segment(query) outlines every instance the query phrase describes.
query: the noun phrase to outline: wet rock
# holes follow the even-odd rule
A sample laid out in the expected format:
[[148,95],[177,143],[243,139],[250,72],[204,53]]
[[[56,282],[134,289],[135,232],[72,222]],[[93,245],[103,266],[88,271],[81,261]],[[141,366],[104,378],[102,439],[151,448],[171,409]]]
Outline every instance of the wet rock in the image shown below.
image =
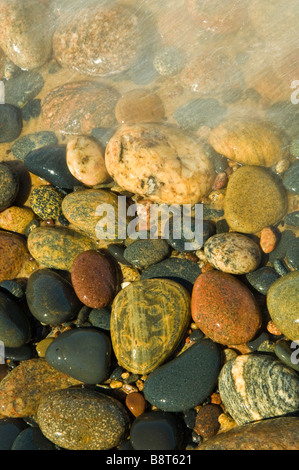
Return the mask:
[[54,145],[58,144],[58,140],[56,136],[53,132],[45,131],[35,133],[26,135],[20,138],[13,143],[11,150],[15,158],[19,160],[24,160],[27,155],[32,151],[42,147]]
[[20,433],[27,427],[24,421],[20,419],[14,418],[5,418],[0,420],[0,450],[10,450],[15,440]]
[[274,265],[275,260],[282,260],[285,258],[286,254],[288,248],[292,242],[296,237],[295,233],[291,230],[284,230],[280,235],[279,239],[277,244],[273,251],[269,254],[269,261],[271,265]]
[[146,401],[142,393],[135,392],[134,392],[127,394],[125,402],[127,407],[130,411],[136,418],[142,414],[144,413],[146,406]]
[[28,319],[25,314],[21,309],[17,302],[10,298],[9,296],[2,292],[0,292],[0,338],[6,347],[19,347],[23,345],[30,340],[31,330],[30,324]]
[[277,236],[275,231],[270,227],[266,227],[261,231],[260,238],[260,246],[263,252],[269,254],[267,253],[271,253],[274,250],[277,243]]
[[8,143],[12,142],[20,136],[23,126],[21,110],[18,108],[9,104],[0,104],[0,143]]
[[284,173],[283,178],[283,184],[286,189],[290,192],[294,194],[299,194],[299,161],[297,161],[292,165],[291,165],[289,169]]
[[201,408],[198,412],[196,416],[194,429],[201,437],[209,439],[210,438],[217,434],[217,433],[220,428],[220,424],[218,418],[223,411],[221,407],[217,405],[213,404],[207,404]]
[[9,232],[1,231],[0,234],[0,247],[1,251],[0,272],[0,281],[8,280],[12,279],[16,277],[20,271],[27,257],[28,253],[25,242],[21,236]]
[[121,97],[117,103],[115,109],[115,114],[117,121],[120,125],[125,124],[131,124],[147,122],[159,122],[164,118],[165,112],[163,104],[160,98],[155,94],[147,90],[138,89],[134,90],[130,90]]
[[31,209],[27,207],[23,207],[11,206],[6,209],[0,213],[0,228],[7,231],[15,232],[19,234],[24,235],[27,227],[30,222],[34,219],[34,213]]
[[299,268],[299,238],[297,238],[291,242],[287,250],[286,255],[286,262],[290,269],[298,270]]
[[5,97],[6,103],[17,107],[22,109],[22,116],[24,107],[40,93],[43,88],[44,84],[44,80],[43,76],[39,73],[35,71],[24,71],[7,81],[5,85]]
[[46,185],[42,185],[33,189],[30,196],[30,206],[34,213],[44,220],[48,219],[52,219],[56,220],[62,213],[61,205],[63,200],[63,194],[59,190],[54,187]]
[[183,66],[185,61],[185,57],[183,53],[178,48],[172,47],[165,47],[165,48],[157,52],[153,60],[153,64],[155,69],[160,75],[165,76],[172,76],[178,74],[181,70]]
[[0,211],[2,211],[11,205],[15,200],[19,190],[19,179],[17,174],[5,163],[0,163]]
[[295,211],[286,215],[286,216],[284,220],[287,225],[292,226],[298,227],[299,225],[299,211]]
[[134,242],[127,247],[124,252],[124,256],[127,261],[136,268],[145,269],[152,265],[157,263],[161,261],[169,255],[170,251],[168,243],[164,239],[152,240],[138,240]]
[[259,292],[264,295],[266,295],[269,289],[274,282],[279,278],[279,274],[270,266],[265,266],[246,275],[246,278],[251,285]]
[[99,328],[103,330],[110,330],[111,312],[110,308],[106,307],[107,308],[96,309],[92,309],[89,315],[88,319],[92,326]]
[[215,127],[223,120],[227,113],[227,108],[223,106],[216,100],[211,98],[207,99],[203,99],[199,98],[188,103],[180,107],[175,111],[174,116],[180,127],[191,130],[196,131],[202,126]]
[[46,438],[38,427],[30,427],[20,432],[20,433],[14,441],[11,450],[29,450],[33,451],[40,450],[56,450],[55,445]]
[[41,113],[41,100],[39,99],[34,99],[30,101],[29,101],[27,105],[26,104],[22,110],[22,114],[23,120],[27,122],[31,120],[39,117]]

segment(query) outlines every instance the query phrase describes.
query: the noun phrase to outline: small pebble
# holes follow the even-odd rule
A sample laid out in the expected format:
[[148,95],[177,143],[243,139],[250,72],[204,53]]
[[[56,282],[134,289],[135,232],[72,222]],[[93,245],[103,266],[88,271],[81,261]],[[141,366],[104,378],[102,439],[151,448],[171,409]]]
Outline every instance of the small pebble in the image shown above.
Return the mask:
[[160,98],[155,94],[148,91],[148,90],[137,89],[135,90],[130,90],[121,97],[117,103],[115,109],[115,115],[117,120],[120,125],[125,124],[130,124],[146,122],[159,122],[163,120],[165,113],[163,104]]
[[27,207],[10,206],[6,209],[0,213],[0,228],[7,231],[14,232],[18,233],[25,236],[27,226],[31,223],[35,216],[31,208]]
[[0,292],[0,340],[4,343],[5,347],[16,348],[25,345],[30,339],[31,333],[31,329],[29,321],[24,311],[23,311],[18,303],[3,292]]
[[250,284],[253,287],[259,292],[264,295],[267,295],[267,293],[272,284],[280,277],[278,273],[270,266],[265,266],[258,269],[253,272],[247,274],[246,277],[247,280]]
[[220,424],[218,420],[219,416],[223,412],[221,407],[217,405],[209,404],[202,407],[197,414],[195,424],[194,430],[203,438],[210,438],[217,434],[217,433],[220,428]]
[[45,356],[46,351],[49,345],[53,342],[54,338],[50,337],[46,338],[45,338],[37,343],[36,347],[36,351],[39,357],[44,358]]
[[285,223],[290,226],[298,227],[299,225],[299,211],[295,211],[286,215],[284,219]]
[[47,131],[42,131],[32,134],[28,134],[17,139],[12,145],[11,150],[15,158],[23,161],[28,154],[32,151],[45,146],[49,146],[58,144],[58,140],[55,133]]
[[23,120],[27,122],[29,121],[40,116],[42,110],[41,105],[41,100],[39,99],[34,99],[30,101],[22,108],[22,114]]
[[22,71],[22,72],[9,80],[6,85],[5,90],[5,94],[6,102],[12,105],[17,107],[22,108],[22,114],[25,106],[40,93],[44,85],[44,81],[43,76],[39,73],[35,71]]
[[100,328],[104,330],[110,330],[111,312],[110,308],[106,307],[107,308],[94,309],[93,308],[89,314],[89,318],[88,318],[91,325],[97,328]]
[[276,336],[280,336],[282,335],[281,331],[280,331],[272,320],[270,320],[267,324],[267,331],[271,334]]
[[134,242],[127,247],[124,252],[124,256],[127,261],[133,266],[137,268],[144,269],[148,268],[150,266],[160,262],[169,255],[170,249],[168,244],[166,240],[160,239],[154,240],[148,239],[150,240],[138,240]]
[[184,54],[178,49],[174,47],[166,47],[160,51],[156,54],[153,60],[153,64],[155,69],[160,75],[165,76],[172,76],[178,74],[182,68],[184,64],[185,60]]
[[292,164],[288,170],[284,173],[282,181],[284,186],[290,193],[295,194],[299,194],[299,161],[296,161],[296,162]]
[[280,275],[278,276],[283,276],[289,273],[290,271],[286,264],[284,260],[276,259],[275,259],[273,263],[273,267],[276,272]]
[[[2,211],[9,207],[15,200],[19,190],[19,178],[15,172],[5,163],[0,163],[0,211]],[[1,122],[0,124],[0,130],[1,128]]]
[[1,252],[0,275],[0,282],[13,279],[18,275],[28,255],[26,244],[24,240],[20,235],[4,231],[0,231],[0,246]]
[[142,393],[137,392],[127,394],[125,402],[127,407],[130,411],[136,418],[145,412],[146,402]]
[[57,189],[51,186],[45,185],[41,185],[41,186],[34,188],[31,193],[30,200],[30,204],[32,211],[42,219],[52,219],[56,220],[62,212],[61,206],[63,199],[63,194]]
[[260,246],[263,252],[267,254],[273,251],[276,245],[277,241],[277,239],[275,231],[270,227],[266,227],[262,229],[260,237]]
[[289,246],[287,249],[286,254],[286,262],[290,269],[294,270],[298,270],[299,268],[299,237],[289,243],[291,244]]
[[257,351],[261,344],[264,342],[269,340],[269,335],[267,332],[263,332],[256,337],[258,338],[256,338],[251,341],[247,343],[248,348],[252,351]]
[[298,357],[299,343],[292,343],[284,340],[280,340],[282,341],[279,341],[275,344],[274,351],[277,357],[285,364],[291,368],[298,372],[299,370],[299,359]]
[[283,260],[285,257],[287,249],[292,241],[296,238],[296,237],[295,233],[291,230],[284,230],[280,235],[279,241],[276,245],[275,249],[269,254],[269,261],[272,266],[274,262],[276,260]]

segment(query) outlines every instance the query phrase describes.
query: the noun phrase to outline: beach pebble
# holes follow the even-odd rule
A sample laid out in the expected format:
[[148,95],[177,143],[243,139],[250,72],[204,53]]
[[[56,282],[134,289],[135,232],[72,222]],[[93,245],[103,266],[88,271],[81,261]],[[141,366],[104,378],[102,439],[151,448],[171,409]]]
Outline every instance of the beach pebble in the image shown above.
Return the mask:
[[210,98],[204,99],[198,98],[178,108],[174,113],[174,117],[178,123],[180,127],[193,131],[197,130],[202,126],[214,127],[218,125],[226,116],[227,112],[227,108],[221,105],[216,99]]
[[253,295],[244,284],[232,275],[216,271],[212,271],[201,274],[195,282],[192,294],[191,307],[192,318],[203,333],[214,341],[226,345],[233,345],[246,343],[252,339],[258,331],[261,325],[261,314],[257,303]]
[[34,212],[28,207],[23,207],[11,206],[0,213],[0,228],[4,230],[18,233],[24,235],[27,227],[30,222],[34,219]]
[[158,95],[147,90],[141,89],[134,89],[125,93],[118,101],[115,108],[115,114],[117,121],[120,125],[125,124],[135,124],[146,122],[160,122],[164,118],[165,112],[163,104]]
[[264,266],[252,272],[248,273],[246,276],[246,278],[250,284],[252,286],[259,292],[264,295],[266,295],[268,291],[271,286],[280,276],[272,267],[268,266]]
[[299,379],[297,373],[271,355],[265,354],[250,354],[248,355],[241,355],[234,359],[227,362],[223,367],[219,376],[219,390],[222,401],[227,411],[239,425],[268,418],[280,416],[296,411],[299,403]]
[[16,300],[14,300],[7,294],[3,292],[0,292],[0,340],[4,343],[5,347],[12,348],[16,348],[25,345],[30,340],[31,332],[30,324],[28,318],[19,305]]
[[270,253],[274,250],[277,243],[277,237],[275,231],[270,227],[266,227],[262,229],[260,236],[260,246],[263,252],[267,254]]
[[66,160],[69,171],[76,179],[89,186],[93,186],[99,184],[104,183],[109,177],[105,164],[104,151],[100,144],[93,138],[86,136],[78,136],[68,141],[66,152]]
[[290,213],[285,216],[284,220],[287,225],[292,226],[298,227],[299,225],[299,211],[295,211]]
[[22,127],[23,127],[21,110],[18,108],[9,104],[0,104],[0,143],[8,143],[12,142],[19,137],[22,131]]
[[280,233],[280,236],[278,241],[273,251],[270,252],[269,257],[269,261],[272,266],[276,260],[282,260],[285,258],[287,250],[291,243],[296,237],[295,233],[291,230],[287,229]]
[[54,187],[46,185],[42,185],[33,189],[30,196],[30,206],[34,213],[44,220],[48,219],[52,219],[56,220],[62,214],[61,206],[63,198],[63,194],[59,190]]
[[169,77],[178,74],[181,70],[183,66],[185,61],[185,57],[183,53],[180,49],[173,47],[165,47],[165,48],[157,52],[153,60],[153,65],[155,69],[160,75]]
[[28,153],[34,150],[45,146],[49,146],[58,144],[58,140],[55,133],[47,131],[40,131],[40,132],[24,135],[26,136],[21,137],[12,144],[11,150],[15,158],[19,160],[24,160]]
[[283,178],[283,184],[286,189],[291,193],[295,194],[299,194],[299,161],[296,161],[296,162],[292,164],[288,170],[284,173]]
[[161,410],[172,412],[180,412],[191,409],[198,405],[203,403],[214,391],[217,386],[217,381],[221,366],[221,353],[218,345],[209,339],[200,339],[176,357],[162,365],[149,374],[144,383],[144,395],[147,401]]
[[25,261],[28,254],[25,241],[22,237],[17,234],[12,233],[4,231],[0,231],[0,248],[1,252],[0,271],[0,281],[8,280],[12,279],[16,277],[20,271]]
[[208,404],[200,408],[196,416],[194,429],[201,437],[209,439],[210,438],[217,434],[217,433],[220,428],[220,424],[218,420],[219,416],[223,411],[221,407],[215,404]]
[[34,99],[30,101],[22,108],[22,114],[23,120],[27,122],[31,120],[39,117],[41,113],[41,100],[39,99]]
[[230,232],[213,235],[207,240],[204,246],[204,251],[207,261],[216,269],[220,271],[236,275],[242,275],[256,270],[260,264],[261,260],[261,254],[259,246],[250,238],[242,234]]
[[246,165],[238,169],[231,175],[227,186],[224,207],[224,215],[231,230],[244,233],[254,233],[258,232],[264,228],[274,224],[284,217],[287,207],[286,194],[281,184],[264,168]]
[[113,302],[111,317],[111,337],[113,349],[119,364],[130,372],[141,374],[149,373],[164,362],[168,358],[178,345],[186,330],[187,325],[190,320],[190,297],[187,291],[180,285],[172,281],[164,279],[148,279],[133,282],[117,294]]
[[286,261],[289,268],[293,270],[298,270],[299,268],[299,238],[296,238],[296,239],[292,241],[287,249],[286,254]]
[[29,450],[33,451],[42,450],[56,450],[55,445],[46,438],[38,427],[29,427],[21,432],[14,441],[11,450]]
[[146,124],[131,126],[122,126],[110,140],[106,148],[105,156],[107,169],[110,175],[122,188],[156,202],[170,204],[194,204],[210,191],[214,177],[213,169],[204,149],[198,141],[181,130],[157,124]]
[[111,312],[111,311],[110,307],[103,307],[105,308],[96,309],[92,309],[89,314],[88,320],[93,327],[99,328],[103,330],[110,330]]
[[[44,86],[44,79],[42,75],[36,71],[31,70],[29,71],[23,71],[10,79],[6,82],[5,87],[5,102],[9,104],[17,107],[22,109],[22,114],[23,118],[24,107],[26,106],[40,93]],[[26,116],[26,109],[25,114]]]
[[17,196],[19,189],[19,178],[16,172],[13,171],[8,164],[2,162],[0,165],[0,211],[2,211],[8,207],[13,203]]
[[129,420],[125,409],[121,403],[115,399],[101,393],[92,390],[84,389],[77,389],[61,390],[51,393],[44,397],[38,408],[37,417],[38,423],[42,432],[49,440],[63,449],[74,450],[108,450],[114,448],[125,438],[128,431]]
[[133,266],[137,268],[144,269],[161,261],[165,258],[170,254],[170,248],[166,240],[160,239],[154,240],[148,239],[150,240],[136,240],[125,249],[124,254],[125,259]]
[[127,407],[130,411],[136,418],[141,415],[145,411],[146,405],[146,401],[142,393],[136,392],[132,392],[127,395],[126,398],[125,402]]
[[94,250],[90,250],[80,253],[74,260],[71,270],[71,278],[73,286],[77,296],[83,304],[91,308],[101,308],[109,305],[113,299],[117,291],[117,277],[116,268],[110,258]]

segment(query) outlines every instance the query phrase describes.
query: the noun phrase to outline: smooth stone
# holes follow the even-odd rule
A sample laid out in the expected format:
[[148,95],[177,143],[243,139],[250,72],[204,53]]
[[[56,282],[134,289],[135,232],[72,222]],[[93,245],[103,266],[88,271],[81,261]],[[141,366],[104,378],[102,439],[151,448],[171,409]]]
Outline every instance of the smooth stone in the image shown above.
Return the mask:
[[36,227],[29,235],[27,241],[28,249],[30,253],[37,262],[45,267],[54,269],[67,270],[71,270],[72,265],[74,260],[81,252],[96,248],[95,243],[88,237],[76,231],[63,227],[48,227]]
[[261,261],[261,252],[259,246],[250,238],[242,234],[230,232],[213,235],[209,238],[204,245],[204,253],[208,262],[216,269],[220,271],[236,275],[240,275],[248,273],[257,269]]
[[142,393],[134,392],[130,393],[126,396],[125,404],[130,411],[136,418],[145,412],[146,405],[146,401]]
[[299,402],[299,378],[297,373],[269,354],[254,353],[247,355],[240,355],[226,363],[221,370],[218,383],[221,400],[227,411],[239,425],[268,418],[281,416],[298,410]]
[[24,240],[20,235],[4,231],[0,231],[0,247],[1,251],[0,272],[0,282],[13,279],[17,276],[21,269],[28,255],[26,244]]
[[3,292],[0,292],[0,338],[6,347],[18,347],[22,346],[30,340],[31,333],[31,329],[29,321],[25,313],[21,309],[18,303]]
[[267,332],[263,332],[260,334],[255,338],[251,341],[246,344],[249,349],[254,352],[254,351],[258,351],[260,347],[263,343],[268,342],[270,341],[270,337],[268,333]]
[[287,250],[289,246],[296,237],[295,233],[291,230],[285,230],[280,234],[280,238],[276,246],[273,251],[269,254],[269,261],[272,266],[274,262],[276,261],[274,260],[281,260],[285,258]]
[[34,356],[34,352],[32,347],[26,344],[23,345],[18,347],[5,347],[5,358],[13,361],[17,361],[17,362],[26,360],[30,359]]
[[59,371],[81,382],[89,384],[96,384],[101,383],[109,377],[109,371],[111,359],[111,344],[107,335],[96,329],[90,328],[77,328],[66,331],[60,334],[48,347],[45,354],[45,361]]
[[0,383],[0,407],[1,415],[18,418],[35,416],[40,401],[46,394],[56,390],[70,387],[81,383],[71,377],[56,370],[48,364],[44,359],[38,358],[33,358],[19,363]]
[[287,171],[283,174],[283,179],[282,177],[283,184],[287,191],[291,192],[293,194],[299,194],[299,161],[296,161],[295,163],[291,165]]
[[21,432],[16,438],[13,443],[11,450],[28,450],[32,451],[47,450],[45,451],[52,450],[56,450],[55,445],[44,436],[41,431],[38,427],[29,427]]
[[[11,206],[14,201],[15,200],[19,190],[19,179],[17,175],[8,165],[4,163],[0,163],[0,212]],[[1,123],[0,126],[1,129]]]
[[161,411],[149,411],[144,413],[134,420],[130,432],[130,441],[134,450],[174,450],[181,449],[183,436],[182,433],[182,425],[178,418],[170,413],[165,413]]
[[163,363],[174,351],[180,342],[190,320],[190,297],[187,291],[180,285],[172,281],[164,279],[147,279],[140,281],[136,281],[130,284],[116,295],[112,305],[111,320],[111,339],[114,352],[119,364],[130,372],[141,374],[147,374]]
[[281,340],[276,343],[274,347],[274,351],[277,357],[285,364],[289,367],[297,371],[298,373],[299,369],[299,360],[297,356],[298,356],[298,343],[295,342],[295,344],[284,340]]
[[245,165],[254,165],[266,167],[271,167],[288,155],[285,149],[286,139],[280,129],[275,126],[270,122],[266,121],[252,120],[235,120],[233,119],[222,122],[212,130],[209,138],[209,142],[215,151],[229,159]]
[[226,116],[227,112],[227,108],[223,106],[216,100],[212,98],[206,99],[201,99],[201,98],[192,101],[178,108],[174,113],[174,117],[178,123],[180,127],[194,131],[198,130],[202,126],[214,127],[218,125]]
[[266,117],[278,127],[284,130],[286,134],[293,138],[298,135],[299,113],[298,107],[293,105],[290,100],[286,101],[282,101],[275,103],[269,107],[266,113]]
[[164,106],[159,96],[147,90],[135,89],[127,92],[120,98],[115,107],[115,114],[117,121],[120,125],[125,124],[132,124],[146,122],[161,122],[165,115]]
[[172,280],[180,284],[186,288],[189,292],[193,290],[192,289],[194,283],[201,272],[201,270],[198,264],[186,259],[172,257],[162,261],[161,262],[151,266],[142,272],[140,279],[151,279],[156,278],[160,279],[163,278]]
[[111,256],[118,262],[126,266],[131,266],[131,262],[130,264],[124,257],[125,246],[117,244],[109,244],[107,248],[108,251]]
[[293,271],[277,280],[270,288],[267,294],[267,305],[270,316],[272,320],[280,331],[288,338],[294,341],[297,341],[299,337],[299,304],[298,300],[299,286],[299,271]]
[[23,127],[21,110],[18,108],[9,104],[0,104],[0,143],[8,143],[12,142],[19,137],[22,131],[22,127]]
[[278,273],[270,266],[265,266],[247,274],[246,277],[247,280],[250,284],[253,287],[259,292],[264,295],[267,295],[267,293],[272,284],[280,277]]
[[258,331],[261,325],[261,314],[257,303],[253,295],[245,285],[235,277],[230,274],[217,271],[205,272],[199,276],[194,284],[191,301],[191,312],[193,320],[204,334],[216,342],[225,345],[233,345],[246,343],[252,339]]
[[17,0],[11,0],[8,2],[5,0],[1,0],[0,7],[0,19],[2,27],[0,38],[0,45],[6,54],[13,63],[22,69],[33,69],[43,65],[48,59],[50,55],[52,47],[52,28],[49,26],[53,20],[47,7],[36,0],[32,0],[24,2],[20,2]]
[[11,150],[15,158],[19,160],[24,160],[28,154],[32,151],[42,147],[49,146],[54,146],[58,144],[58,140],[56,136],[53,132],[45,131],[35,133],[26,135],[20,138],[13,143]]
[[295,211],[291,213],[290,213],[285,216],[284,220],[286,224],[292,226],[299,227],[299,211]]
[[217,433],[220,428],[220,424],[218,420],[219,417],[223,412],[222,408],[218,405],[211,403],[213,404],[207,404],[200,408],[196,416],[195,424],[194,429],[197,434],[203,438],[207,439],[212,437],[217,434]]
[[213,392],[217,386],[218,377],[221,367],[221,354],[219,346],[209,339],[201,339],[189,347],[175,358],[159,367],[149,374],[144,383],[144,395],[147,401],[152,405],[164,411],[173,412],[181,412],[192,408],[203,403]]
[[[160,124],[153,124],[147,123],[138,125],[124,125],[118,129],[107,145],[105,153],[106,165],[109,175],[123,188],[157,203],[174,204],[195,204],[211,190],[214,177],[214,173],[211,162],[208,158],[204,147],[200,142],[183,130]],[[153,151],[155,156],[153,160]]]
[[29,309],[33,316],[43,324],[50,325],[58,325],[62,323],[72,321],[77,315],[82,305],[76,295],[72,285],[64,278],[61,275],[50,269],[39,269],[30,275],[26,288],[26,298]]
[[185,60],[185,56],[180,49],[173,47],[165,47],[157,52],[154,57],[153,61],[153,65],[155,69],[160,75],[169,77],[178,74],[183,67]]
[[15,418],[5,418],[0,420],[0,450],[11,450],[11,447],[17,437],[27,426],[23,420]]
[[6,103],[10,104],[17,107],[22,108],[22,116],[24,107],[40,93],[43,88],[44,84],[44,80],[43,76],[39,73],[35,71],[22,71],[22,72],[9,80],[7,82],[5,86],[5,99]]
[[218,435],[199,445],[198,450],[206,451],[233,450],[252,450],[265,451],[278,450],[282,451],[289,450],[297,450],[298,446],[299,430],[299,417],[281,417],[279,418],[267,419],[253,423],[245,424],[234,428]]
[[[29,102],[29,103],[22,108],[22,114],[23,120],[27,122],[31,120],[40,116],[42,110],[41,107],[41,100],[39,99],[34,99],[30,101]],[[54,144],[56,143],[58,142],[54,142]]]
[[75,293],[83,304],[91,308],[100,308],[105,307],[111,303],[117,291],[117,273],[116,268],[112,261],[106,256],[94,250],[88,250],[78,255],[73,262],[71,270],[71,278]]
[[299,139],[298,137],[293,139],[292,140],[290,144],[290,152],[294,157],[299,158]]
[[69,171],[76,179],[89,186],[93,186],[99,184],[104,183],[109,177],[105,164],[104,151],[100,144],[94,138],[86,136],[77,136],[67,141],[66,160]]
[[275,259],[273,263],[273,267],[275,271],[279,276],[283,276],[289,273],[290,271],[290,270],[287,266],[284,260],[279,259]]
[[46,185],[42,185],[33,189],[31,193],[29,202],[30,206],[34,213],[44,220],[48,219],[52,219],[56,220],[61,215],[62,211],[61,206],[63,199],[64,195],[60,191],[54,187]]
[[35,216],[31,208],[25,207],[10,206],[6,209],[0,213],[0,228],[6,231],[15,232],[22,235],[25,235],[26,229]]
[[[179,231],[178,228],[170,219],[169,237],[167,240],[170,246],[181,253],[184,253],[190,251],[195,251],[201,249],[204,243],[213,235],[215,230],[212,222],[203,220],[197,220],[191,216],[188,224],[184,223],[184,219],[181,219],[181,227]],[[179,233],[176,234],[177,229]],[[176,236],[179,235],[179,238]]]
[[267,169],[255,166],[248,166],[246,165],[239,168],[232,174],[228,182],[225,199],[224,208],[225,217],[232,231],[244,233],[255,233],[260,231],[265,227],[270,226],[275,224],[283,218],[287,210],[287,201],[285,191],[276,178]]
[[3,289],[8,292],[14,297],[18,299],[22,299],[25,295],[25,283],[21,282],[23,281],[14,280],[7,280],[0,282],[0,287],[2,291]]
[[292,269],[298,270],[299,268],[299,238],[297,238],[291,242],[287,250],[286,255],[286,261],[289,267]]
[[213,165],[216,174],[222,173],[225,172],[228,167],[228,159],[222,155],[218,154],[212,147],[208,146],[207,149],[208,156]]
[[108,450],[117,446],[126,436],[128,431],[129,421],[126,411],[120,402],[113,398],[98,392],[86,389],[71,389],[57,391],[46,396],[38,407],[37,418],[41,431],[49,440],[63,449],[74,450]]
[[38,342],[36,346],[36,350],[38,357],[44,358],[45,356],[46,351],[49,345],[53,342],[55,338],[53,337],[47,337],[42,340]]
[[102,308],[100,309],[92,309],[89,315],[89,321],[93,327],[100,328],[104,330],[110,330],[111,315],[111,311],[110,308]]
[[114,109],[119,97],[119,93],[113,88],[96,82],[83,80],[76,82],[68,82],[61,86],[55,88],[49,92],[42,102],[42,116],[45,127],[50,130],[62,134],[88,135],[94,128],[113,128],[117,123],[114,114]]
[[155,240],[148,239],[150,240],[136,240],[125,249],[124,254],[125,259],[132,265],[137,268],[141,269],[145,269],[161,261],[165,258],[170,254],[170,248],[166,240],[160,239]]
[[62,146],[47,146],[30,151],[25,158],[24,163],[28,171],[39,177],[44,179],[55,187],[73,190],[75,186],[81,184],[70,172],[67,166],[66,159],[66,147],[61,145]]

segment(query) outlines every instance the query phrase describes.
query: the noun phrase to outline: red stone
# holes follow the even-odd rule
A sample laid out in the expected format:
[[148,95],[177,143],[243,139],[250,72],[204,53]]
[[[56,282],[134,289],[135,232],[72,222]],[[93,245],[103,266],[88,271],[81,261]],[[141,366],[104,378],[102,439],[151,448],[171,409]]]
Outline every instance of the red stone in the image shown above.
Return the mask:
[[251,340],[257,333],[261,325],[261,314],[257,303],[253,295],[246,286],[233,275],[216,271],[202,273],[197,279],[193,288],[191,303],[191,312],[193,320],[203,333],[217,343],[226,345],[235,344],[242,344]]

